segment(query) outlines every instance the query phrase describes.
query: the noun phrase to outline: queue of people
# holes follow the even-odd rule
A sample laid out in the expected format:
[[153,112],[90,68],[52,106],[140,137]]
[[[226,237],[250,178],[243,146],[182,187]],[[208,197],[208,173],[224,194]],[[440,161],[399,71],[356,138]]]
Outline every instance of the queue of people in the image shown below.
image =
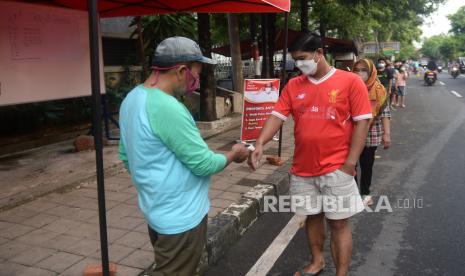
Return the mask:
[[[214,64],[214,60],[204,57],[197,43],[184,37],[172,37],[161,42],[156,49],[153,58],[152,73],[144,83],[134,88],[123,101],[120,111],[120,158],[124,163],[138,192],[139,206],[148,224],[148,231],[154,250],[156,265],[150,275],[193,275],[198,264],[206,242],[207,216],[210,205],[208,195],[211,176],[221,171],[232,162],[242,163],[247,159],[252,170],[256,170],[262,157],[265,144],[271,140],[286,120],[292,116],[294,123],[295,150],[290,175],[290,194],[302,202],[294,208],[297,215],[306,216],[305,228],[311,253],[308,265],[298,270],[294,275],[318,275],[325,267],[324,253],[325,229],[329,227],[333,261],[337,276],[347,276],[352,250],[352,231],[348,220],[374,202],[370,190],[376,150],[380,145],[386,149],[391,146],[390,129],[391,107],[400,105],[405,108],[405,86],[406,74],[400,66],[397,73],[386,59],[379,59],[376,64],[367,58],[356,62],[351,72],[335,69],[326,61],[323,42],[319,36],[312,33],[301,33],[290,46],[289,50],[301,74],[287,83],[255,143],[253,151],[241,143],[234,145],[230,151],[223,154],[211,151],[201,136],[189,111],[175,97],[186,93],[190,93],[199,87],[199,76],[203,64]],[[321,205],[315,204],[323,197],[340,203],[334,208],[325,199]],[[360,181],[356,180],[357,163],[360,167]]]
[[378,58],[377,70],[378,78],[385,88],[389,96],[389,105],[390,109],[396,111],[395,107],[406,108],[406,95],[407,94],[406,87],[407,81],[409,77],[409,73],[408,64],[400,61],[397,61],[393,64],[388,60],[384,58]]
[[384,149],[388,149],[391,143],[390,132],[390,122],[391,116],[389,100],[389,96],[384,85],[380,80],[383,79],[388,88],[393,84],[386,76],[388,75],[387,70],[381,70],[381,76],[384,78],[378,78],[378,73],[373,62],[369,59],[361,59],[355,63],[352,71],[360,76],[365,83],[367,87],[372,107],[373,120],[371,123],[369,131],[365,142],[365,146],[359,158],[360,174],[359,185],[364,204],[368,206],[373,204],[373,199],[370,190],[373,173],[373,168],[375,160],[375,154],[379,146],[383,145]]

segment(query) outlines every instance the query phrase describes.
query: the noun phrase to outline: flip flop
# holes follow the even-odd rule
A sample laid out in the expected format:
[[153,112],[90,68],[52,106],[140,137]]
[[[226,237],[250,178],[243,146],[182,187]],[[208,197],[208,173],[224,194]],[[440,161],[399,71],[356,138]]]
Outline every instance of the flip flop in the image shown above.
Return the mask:
[[315,273],[309,273],[305,272],[303,268],[298,271],[299,275],[300,276],[316,276],[320,274],[324,269],[323,267],[320,271],[319,271]]

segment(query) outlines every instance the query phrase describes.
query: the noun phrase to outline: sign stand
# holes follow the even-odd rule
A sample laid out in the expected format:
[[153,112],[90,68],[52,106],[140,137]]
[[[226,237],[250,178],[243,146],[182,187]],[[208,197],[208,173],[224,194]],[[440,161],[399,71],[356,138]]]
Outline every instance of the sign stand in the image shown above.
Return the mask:
[[244,93],[243,114],[240,140],[244,142],[247,141],[253,141],[257,139],[265,123],[279,98],[279,79],[246,79],[244,82]]

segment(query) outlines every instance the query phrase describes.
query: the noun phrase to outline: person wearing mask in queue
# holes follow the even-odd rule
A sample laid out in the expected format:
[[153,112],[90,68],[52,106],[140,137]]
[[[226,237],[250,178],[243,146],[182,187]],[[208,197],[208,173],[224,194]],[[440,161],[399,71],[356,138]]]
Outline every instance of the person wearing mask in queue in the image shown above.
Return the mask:
[[[326,267],[323,250],[327,223],[331,234],[331,251],[337,276],[346,276],[348,273],[352,250],[352,235],[349,218],[365,209],[354,178],[356,164],[363,149],[372,116],[372,111],[366,86],[358,76],[350,72],[336,69],[327,63],[324,53],[322,39],[318,35],[310,33],[301,33],[288,49],[302,74],[290,80],[285,87],[272,113],[265,124],[255,144],[255,150],[251,154],[247,163],[256,170],[263,153],[264,145],[271,140],[286,120],[292,115],[294,122],[295,147],[290,179],[292,201],[297,203],[291,207],[297,215],[306,216],[305,227],[311,253],[310,263],[293,274],[299,276],[317,275]],[[329,204],[334,200],[339,203],[335,205]]]
[[372,122],[366,139],[365,146],[360,156],[359,162],[360,168],[359,184],[363,202],[367,206],[374,204],[370,189],[372,182],[373,168],[375,160],[375,154],[378,147],[383,145],[384,149],[388,149],[391,145],[390,130],[390,121],[391,115],[387,97],[388,97],[384,87],[377,78],[377,71],[373,62],[369,59],[361,59],[355,63],[352,71],[358,75],[365,83],[367,87],[372,107],[372,114],[374,118]]
[[395,94],[396,93],[392,93],[393,88],[394,90],[393,83],[393,78],[394,78],[392,69],[390,70],[387,69],[387,60],[384,58],[380,58],[378,59],[377,68],[377,72],[378,78],[381,83],[385,88],[387,92],[391,95],[389,100],[389,104],[391,107],[391,100],[395,100],[393,98]]

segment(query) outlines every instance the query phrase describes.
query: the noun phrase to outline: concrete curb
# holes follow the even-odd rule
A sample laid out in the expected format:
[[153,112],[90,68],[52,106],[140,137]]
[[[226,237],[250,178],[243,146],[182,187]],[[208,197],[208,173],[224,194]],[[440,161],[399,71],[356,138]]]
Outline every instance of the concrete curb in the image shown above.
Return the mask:
[[288,161],[265,179],[255,186],[249,191],[243,195],[239,202],[233,203],[224,211],[212,219],[208,226],[206,254],[208,258],[202,258],[199,267],[199,274],[201,275],[207,270],[208,266],[215,264],[226,252],[254,223],[263,213],[264,197],[268,195],[276,195],[288,193],[289,187],[289,177],[288,172],[292,161]]
[[[210,266],[215,264],[227,251],[234,243],[238,241],[241,237],[259,218],[263,213],[264,196],[269,195],[276,195],[288,193],[289,187],[289,177],[288,172],[292,161],[287,161],[283,166],[279,168],[265,179],[253,187],[246,193],[242,197],[237,203],[233,203],[224,211],[213,218],[208,225],[207,240],[207,244],[200,262],[197,275],[203,275]],[[146,269],[140,276],[148,276],[149,274]]]

